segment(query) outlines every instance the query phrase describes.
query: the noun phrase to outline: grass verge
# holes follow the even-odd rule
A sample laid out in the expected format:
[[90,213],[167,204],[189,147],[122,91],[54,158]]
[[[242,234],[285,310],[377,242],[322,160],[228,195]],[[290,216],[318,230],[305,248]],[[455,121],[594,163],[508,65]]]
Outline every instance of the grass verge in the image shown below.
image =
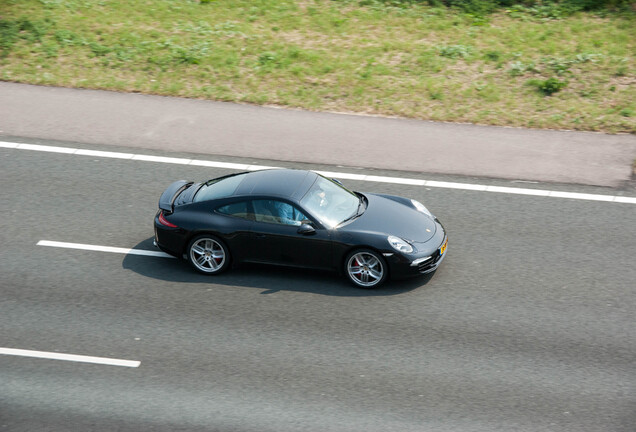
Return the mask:
[[0,9],[0,80],[37,84],[102,89],[303,108],[311,110],[352,112],[446,121],[513,126],[635,133],[636,129],[636,15],[632,13],[598,15],[586,13],[554,18],[537,15],[526,9],[508,9],[485,19],[442,8],[423,6],[393,7],[377,2],[310,0],[217,0],[203,3],[191,0],[4,0]]

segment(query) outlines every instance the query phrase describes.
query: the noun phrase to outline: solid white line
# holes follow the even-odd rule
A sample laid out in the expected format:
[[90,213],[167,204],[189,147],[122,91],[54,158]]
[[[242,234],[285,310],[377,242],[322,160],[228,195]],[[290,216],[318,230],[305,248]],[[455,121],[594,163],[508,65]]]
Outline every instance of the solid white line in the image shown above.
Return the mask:
[[636,204],[636,198],[630,197],[624,197],[616,196],[614,202],[623,203],[625,203]]
[[252,171],[265,170],[278,169],[279,167],[270,166],[258,165],[249,165],[248,167],[247,165],[247,170]]
[[134,155],[132,159],[135,160],[153,162],[165,163],[174,164],[182,164],[186,165],[191,163],[191,159],[176,158],[145,155]]
[[11,148],[13,149],[18,147],[18,143],[16,143],[0,141],[0,148]]
[[246,170],[250,166],[246,164],[241,164],[221,162],[214,161],[196,160],[192,160],[189,165],[196,166],[201,166],[219,168],[225,169],[240,170]]
[[62,153],[71,154],[75,153],[78,149],[71,148],[51,146],[36,145],[30,144],[19,144],[17,148],[24,150],[40,151],[45,152]]
[[494,192],[501,193],[518,194],[539,196],[549,196],[551,191],[533,189],[517,188],[504,187],[492,186],[488,186],[486,189],[487,192]]
[[[389,183],[473,191],[488,192],[556,198],[620,203],[629,204],[636,204],[636,198],[596,194],[589,194],[522,188],[504,187],[475,184],[434,181],[428,180],[391,177],[327,171],[315,171],[325,176],[349,180]],[[0,148],[4,148],[79,155],[98,157],[124,159],[149,162],[211,167],[224,169],[253,171],[263,169],[272,169],[276,167],[247,164],[241,164],[213,161],[198,160],[114,152],[109,152],[62,147],[38,145],[0,141]],[[128,253],[145,254],[131,251],[117,253]]]
[[586,194],[578,193],[551,191],[549,196],[556,198],[562,198],[584,200],[603,201],[607,201],[609,202],[614,201],[616,197],[603,195]]
[[131,159],[136,155],[129,153],[108,152],[102,151],[97,151],[91,150],[79,149],[73,154],[78,155],[91,156],[108,158],[127,159]]
[[113,247],[97,245],[83,244],[63,242],[44,240],[40,240],[37,244],[38,246],[42,246],[83,250],[104,252],[135,255],[149,256],[167,258],[174,258],[174,257],[163,252],[124,248]]
[[474,184],[469,184],[449,182],[431,181],[426,181],[425,186],[430,187],[442,188],[453,189],[470,190],[479,191],[487,191],[488,186],[484,185]]
[[364,181],[364,179],[368,176],[360,174],[344,173],[325,171],[314,171],[317,173],[322,175],[326,177],[343,179],[350,180]]
[[365,176],[365,181],[377,182],[397,184],[413,185],[418,186],[423,186],[426,184],[426,180],[412,179],[406,178],[390,177],[367,175],[369,176]]
[[79,355],[37,351],[17,349],[7,348],[0,348],[0,354],[27,357],[49,359],[97,364],[128,367],[136,368],[140,366],[141,361],[137,361],[97,357]]

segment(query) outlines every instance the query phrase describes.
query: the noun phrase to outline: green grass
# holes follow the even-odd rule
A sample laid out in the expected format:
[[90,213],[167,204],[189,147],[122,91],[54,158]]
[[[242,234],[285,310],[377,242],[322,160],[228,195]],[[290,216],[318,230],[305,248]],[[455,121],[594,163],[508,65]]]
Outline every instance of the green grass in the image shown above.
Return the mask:
[[485,124],[636,133],[636,16],[632,13],[595,15],[582,13],[554,20],[522,10],[503,11],[485,19],[427,6],[394,8],[374,1],[365,6],[353,1],[303,0],[216,0],[204,3],[192,0],[0,0],[0,80],[37,84],[106,89],[250,103],[280,105],[314,110],[341,111]]

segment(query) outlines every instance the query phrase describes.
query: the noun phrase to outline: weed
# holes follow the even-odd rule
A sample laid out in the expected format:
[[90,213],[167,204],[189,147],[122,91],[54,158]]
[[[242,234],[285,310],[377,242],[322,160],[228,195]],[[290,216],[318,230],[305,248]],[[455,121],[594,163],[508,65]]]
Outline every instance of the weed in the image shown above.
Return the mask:
[[372,75],[372,74],[371,70],[367,68],[359,72],[359,77],[364,80],[369,79]]
[[622,77],[627,75],[628,71],[628,70],[627,66],[622,65],[624,66],[619,66],[616,70],[614,74],[617,77]]
[[538,72],[534,62],[524,63],[520,61],[514,61],[509,64],[508,73],[512,76],[520,76],[525,74],[529,72]]
[[258,56],[258,62],[260,65],[265,67],[275,65],[277,62],[277,57],[275,53],[271,52],[265,52]]
[[585,53],[581,54],[576,54],[572,59],[554,58],[546,58],[542,59],[542,63],[558,75],[572,75],[571,69],[572,65],[587,63],[596,63],[600,59],[604,57],[602,54]]
[[543,63],[550,69],[558,75],[571,74],[570,69],[572,62],[567,60],[561,59],[555,58],[557,59],[543,59]]
[[438,52],[440,56],[454,59],[459,58],[465,59],[470,56],[472,49],[470,46],[460,45],[446,45],[437,47]]
[[436,100],[440,101],[444,99],[444,95],[442,91],[438,89],[429,89],[429,96],[431,100]]
[[604,55],[602,54],[586,53],[582,54],[577,54],[572,61],[575,63],[586,63],[590,62],[595,63],[604,57]]
[[566,87],[567,83],[556,78],[553,77],[543,81],[540,85],[538,89],[545,94],[549,96],[557,92]]
[[495,51],[497,50],[493,51],[488,51],[484,54],[484,58],[489,61],[497,62],[501,59],[503,55],[502,55],[501,51]]
[[579,93],[580,96],[586,98],[592,97],[597,95],[598,91],[595,89],[583,89],[585,90],[581,90]]
[[94,55],[98,57],[103,56],[111,52],[111,48],[109,48],[109,47],[96,42],[91,42],[88,44],[89,48]]
[[532,79],[527,81],[528,85],[535,87],[543,94],[547,96],[550,96],[558,92],[564,88],[568,83],[552,77],[546,80],[542,80]]
[[179,46],[174,46],[172,51],[174,59],[177,63],[192,64],[200,64],[205,56],[206,57],[209,51],[209,43],[205,42],[197,44],[191,47],[186,48]]
[[210,24],[204,21],[199,21],[196,23],[189,23],[191,22],[183,23],[178,23],[173,27],[177,31],[182,31],[195,34],[202,35],[211,35],[214,31]]
[[54,32],[54,37],[58,43],[62,46],[80,46],[84,44],[84,39],[75,33],[71,31],[67,30],[58,30]]
[[479,92],[480,92],[486,88],[486,84],[477,81],[473,83],[473,87]]
[[544,2],[530,6],[525,6],[521,4],[516,4],[505,11],[513,18],[523,20],[538,20],[542,21],[555,20],[559,20],[573,13],[574,9],[565,6],[556,2]]
[[134,59],[134,53],[130,50],[121,47],[117,47],[114,52],[115,52],[115,56],[119,61],[128,62]]
[[494,0],[446,0],[446,4],[457,8],[467,14],[473,16],[482,17],[493,12],[497,7],[497,2]]
[[246,35],[238,30],[237,25],[232,22],[224,22],[214,26],[214,34],[222,36],[231,37],[237,36],[246,37]]
[[32,21],[28,19],[22,19],[20,22],[21,37],[25,39],[30,42],[41,42],[42,38],[47,32],[51,24],[51,23],[46,20],[40,20]]

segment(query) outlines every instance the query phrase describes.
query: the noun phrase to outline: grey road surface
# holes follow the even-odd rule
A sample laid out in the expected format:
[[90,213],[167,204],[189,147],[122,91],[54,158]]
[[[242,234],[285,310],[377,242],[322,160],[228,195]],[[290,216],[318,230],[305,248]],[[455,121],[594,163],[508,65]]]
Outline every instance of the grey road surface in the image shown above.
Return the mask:
[[536,130],[439,123],[411,120],[289,110],[205,101],[100,91],[46,87],[0,82],[0,136],[7,135],[186,152],[393,170],[608,186],[617,187],[632,178],[632,163],[636,157],[636,136],[628,135]]
[[[347,181],[351,188],[403,195],[422,200],[440,217],[450,234],[449,256],[434,276],[391,284],[377,291],[355,290],[336,275],[249,265],[217,277],[202,277],[177,260],[35,246],[41,239],[151,250],[152,222],[159,194],[172,179],[204,180],[228,170],[4,149],[0,149],[0,239],[3,248],[0,263],[0,346],[142,361],[136,369],[0,355],[0,429],[10,431],[301,431],[513,431],[632,432],[636,423],[636,297],[634,293],[636,242],[636,207],[632,204],[608,203]],[[570,186],[571,192],[596,192],[596,188]]]

